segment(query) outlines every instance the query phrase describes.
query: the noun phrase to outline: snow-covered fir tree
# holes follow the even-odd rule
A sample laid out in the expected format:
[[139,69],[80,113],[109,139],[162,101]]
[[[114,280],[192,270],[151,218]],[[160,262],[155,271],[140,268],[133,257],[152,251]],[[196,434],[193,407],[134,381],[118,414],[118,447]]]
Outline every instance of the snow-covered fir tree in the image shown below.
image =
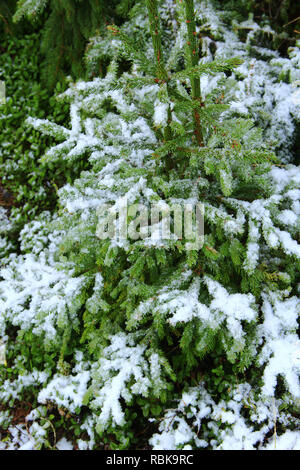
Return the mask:
[[[91,167],[73,183],[60,189],[60,211],[54,215],[46,213],[24,227],[20,235],[20,255],[4,253],[0,285],[0,358],[2,362],[0,400],[8,406],[34,392],[35,402],[23,428],[14,428],[7,411],[0,411],[0,422],[7,425],[10,438],[0,444],[1,448],[38,448],[56,446],[49,437],[53,428],[48,415],[58,408],[63,416],[79,417],[73,444],[82,449],[100,448],[109,441],[111,449],[140,448],[149,444],[155,449],[300,449],[300,435],[297,429],[300,401],[300,344],[298,335],[299,297],[299,217],[300,175],[298,167],[290,164],[295,127],[300,114],[295,85],[300,58],[299,47],[290,51],[290,61],[264,48],[255,49],[251,41],[262,28],[252,21],[242,25],[248,32],[246,43],[224,25],[210,2],[188,0],[162,2],[147,0],[134,6],[131,20],[122,27],[109,26],[106,40],[91,39],[87,57],[91,69],[99,57],[114,53],[105,78],[76,82],[59,98],[70,103],[70,129],[46,120],[28,119],[28,124],[58,140],[42,158],[53,165],[86,159]],[[120,209],[125,203],[146,205],[199,204],[204,205],[205,231],[203,248],[190,250],[185,239],[152,237],[150,232],[140,239],[99,239],[96,232],[102,217],[99,208],[109,203],[112,211]],[[125,59],[133,65],[128,73],[120,73],[120,63]],[[4,221],[3,233],[11,228],[3,210],[0,219]],[[287,84],[278,76],[284,71],[288,74]],[[260,58],[252,59],[253,49]],[[203,35],[209,29],[210,38]]]

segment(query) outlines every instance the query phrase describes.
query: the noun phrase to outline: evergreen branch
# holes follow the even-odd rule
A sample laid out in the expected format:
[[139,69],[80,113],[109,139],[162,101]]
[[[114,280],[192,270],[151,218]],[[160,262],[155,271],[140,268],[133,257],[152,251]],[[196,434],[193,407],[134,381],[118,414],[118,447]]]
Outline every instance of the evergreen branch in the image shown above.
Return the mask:
[[237,156],[246,161],[253,164],[257,164],[268,163],[277,162],[278,160],[275,154],[266,149],[259,149],[255,150],[243,150],[239,152]]
[[123,33],[121,29],[114,25],[110,25],[106,27],[113,35],[119,38],[124,48],[124,51],[127,56],[144,71],[149,75],[149,70],[154,76],[155,72],[153,65],[142,51],[137,49],[135,43],[127,35]]
[[222,104],[218,105],[211,104],[211,105],[201,107],[199,110],[200,117],[202,122],[209,125],[214,127],[217,118],[220,114],[229,109],[229,105]]
[[172,78],[182,80],[188,79],[192,80],[199,77],[204,74],[214,74],[222,72],[226,72],[231,71],[243,63],[243,60],[239,58],[231,58],[233,59],[222,60],[218,60],[208,63],[198,65],[184,70],[179,72],[175,73]]
[[20,21],[24,16],[31,20],[36,20],[40,14],[41,14],[47,5],[48,1],[49,0],[19,0],[17,4],[17,10],[13,17],[13,21],[16,23]]
[[31,117],[27,117],[26,124],[40,131],[42,134],[56,138],[58,140],[63,141],[69,138],[70,134],[70,131],[62,126],[56,124],[46,119],[36,119]]
[[210,159],[215,159],[213,158],[221,159],[226,161],[233,160],[242,160],[252,164],[261,164],[263,163],[277,161],[276,156],[269,151],[265,149],[259,149],[255,150],[251,149],[247,150],[243,149],[237,149],[233,146],[232,148],[214,148],[204,147],[200,149],[194,148],[186,149],[182,149],[188,154],[201,157],[201,158],[206,157]]
[[[150,31],[154,50],[156,67],[156,78],[158,82],[164,82],[168,81],[168,75],[164,63],[161,40],[161,34],[159,18],[158,11],[157,0],[146,0],[148,10]],[[169,106],[168,109],[168,124],[165,129],[165,140],[172,140],[172,131],[170,126],[172,119],[172,114]]]
[[111,82],[109,85],[109,89],[112,90],[120,89],[124,88],[124,87],[133,89],[136,88],[141,88],[148,85],[152,85],[157,83],[156,79],[152,77],[140,77],[136,76],[136,77],[123,76],[122,78],[116,81]]
[[185,152],[185,148],[182,147],[186,140],[186,135],[182,136],[182,134],[175,139],[170,140],[164,144],[164,145],[154,150],[156,151],[153,154],[154,157],[162,157],[172,152],[177,151],[182,151],[179,149],[183,149]]
[[[186,21],[187,25],[188,35],[188,42],[189,62],[192,68],[196,67],[198,63],[199,54],[197,54],[196,33],[195,19],[194,8],[194,0],[185,0]],[[194,125],[196,138],[199,146],[203,146],[203,138],[199,113],[197,107],[194,110]],[[192,90],[192,96],[193,100],[198,102],[202,102],[201,95],[200,82],[199,77],[195,76],[194,77],[190,76],[191,80]]]
[[147,0],[146,2],[148,11],[149,19],[150,31],[155,55],[156,69],[156,73],[157,79],[165,81],[169,78],[165,68],[162,50],[160,25],[157,4],[157,0]]

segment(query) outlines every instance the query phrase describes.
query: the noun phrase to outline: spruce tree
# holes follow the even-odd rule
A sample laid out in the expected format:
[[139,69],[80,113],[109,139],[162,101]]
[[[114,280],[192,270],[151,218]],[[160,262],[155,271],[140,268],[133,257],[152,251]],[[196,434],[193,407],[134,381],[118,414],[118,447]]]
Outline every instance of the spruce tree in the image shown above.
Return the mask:
[[[298,434],[295,430],[300,397],[297,318],[299,312],[298,283],[300,250],[298,242],[299,195],[299,175],[296,167],[281,168],[259,130],[250,119],[235,117],[223,102],[223,86],[230,74],[241,70],[242,60],[236,58],[209,61],[200,59],[193,0],[178,2],[176,13],[179,23],[175,44],[167,54],[160,21],[163,7],[155,0],[147,0],[148,19],[152,43],[137,46],[126,27],[109,26],[109,30],[116,52],[105,77],[73,84],[61,97],[70,103],[71,129],[46,120],[29,119],[29,124],[43,133],[57,138],[58,144],[47,151],[43,158],[52,164],[88,160],[91,169],[82,173],[79,179],[60,190],[60,211],[51,221],[49,215],[26,227],[21,235],[22,256],[10,258],[0,283],[0,331],[7,345],[8,357],[22,373],[6,382],[8,392],[0,392],[3,401],[21,396],[25,387],[39,387],[37,405],[28,418],[30,432],[39,447],[47,445],[47,403],[81,417],[78,445],[80,449],[93,448],[108,443],[112,449],[139,448],[147,442],[141,442],[140,432],[147,428],[147,441],[155,449],[251,449],[272,446],[276,438],[296,445]],[[163,218],[151,228],[156,235],[164,222],[163,210],[167,205],[204,204],[205,230],[203,248],[188,250],[190,241],[175,236],[166,239],[149,234],[137,239],[98,239],[97,234],[104,217],[101,207],[109,203],[111,213],[122,208],[125,201],[130,205],[160,203]],[[219,82],[202,97],[201,83],[222,73]],[[120,55],[133,63],[130,72],[119,74]],[[24,371],[28,344],[32,347],[30,375]],[[5,336],[12,325],[20,330],[15,343]]]

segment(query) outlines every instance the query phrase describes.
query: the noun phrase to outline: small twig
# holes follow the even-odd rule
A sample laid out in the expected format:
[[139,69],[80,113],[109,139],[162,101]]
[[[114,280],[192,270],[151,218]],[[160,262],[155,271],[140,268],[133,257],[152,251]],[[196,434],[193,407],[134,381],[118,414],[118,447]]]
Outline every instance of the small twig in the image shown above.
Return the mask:
[[57,438],[55,428],[51,421],[48,419],[44,417],[41,417],[41,419],[43,419],[50,424],[51,427],[54,435],[54,445],[50,447],[53,449],[56,445],[57,441]]
[[3,15],[0,14],[0,18],[2,19],[6,26],[7,30],[10,35],[13,35],[12,31],[10,30],[9,25],[6,19]]
[[297,17],[297,18],[284,25],[283,27],[285,27],[299,20],[300,18],[300,16]]
[[175,414],[174,414],[171,421],[170,422],[168,426],[167,432],[169,432],[171,426],[174,420],[177,415]]

